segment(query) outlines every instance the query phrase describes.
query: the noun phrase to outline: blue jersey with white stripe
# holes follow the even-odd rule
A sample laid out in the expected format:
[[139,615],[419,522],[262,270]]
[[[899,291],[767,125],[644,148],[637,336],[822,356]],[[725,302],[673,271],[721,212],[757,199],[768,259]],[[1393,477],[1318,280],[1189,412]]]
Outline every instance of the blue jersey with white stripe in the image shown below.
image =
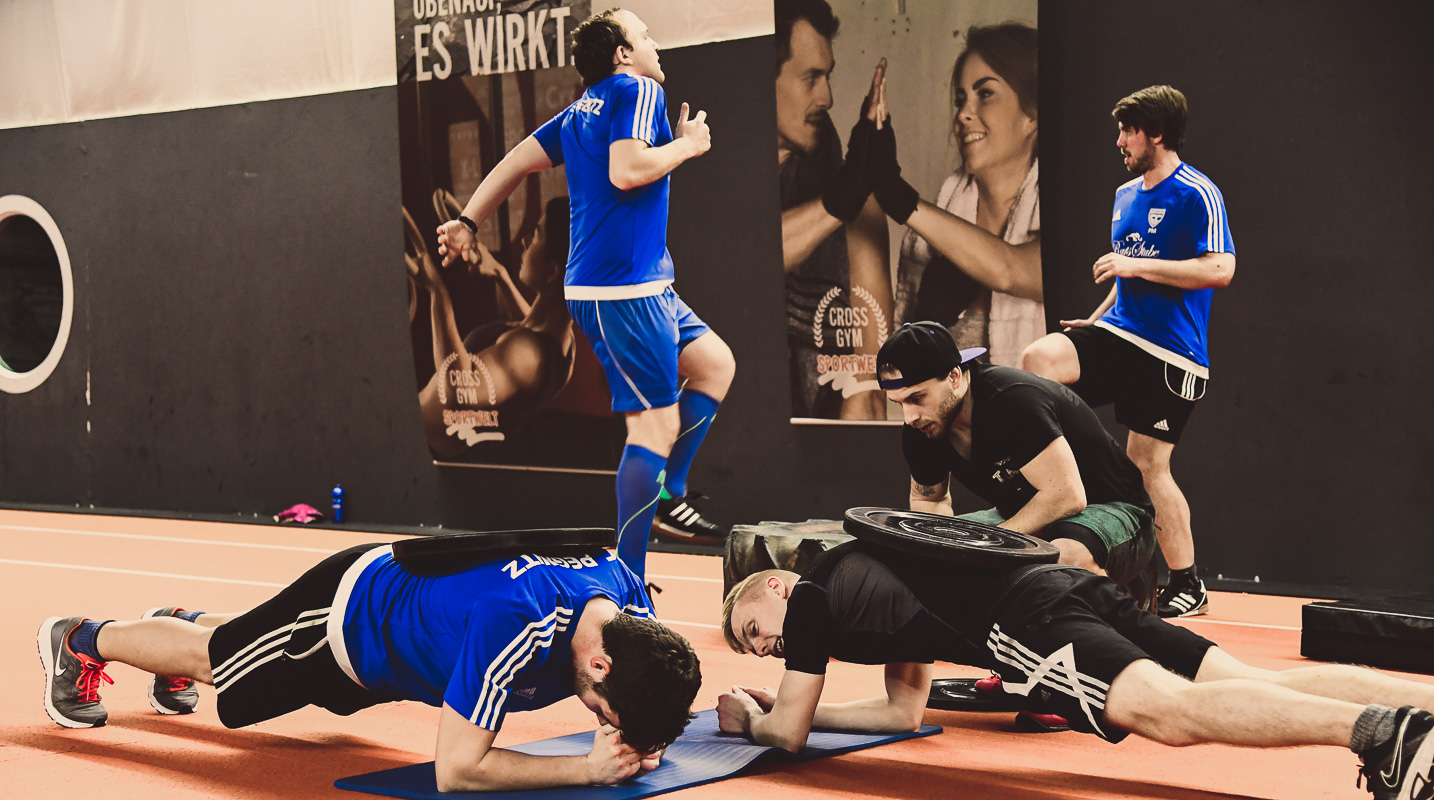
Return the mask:
[[532,133],[554,165],[566,164],[571,213],[570,250],[565,278],[565,286],[629,286],[673,279],[673,266],[666,244],[668,213],[669,175],[649,184],[624,191],[611,184],[609,150],[612,143],[624,139],[639,139],[651,146],[662,146],[672,141],[664,91],[655,79],[616,73],[586,90],[580,99]]
[[[1112,223],[1112,252],[1135,257],[1182,261],[1210,252],[1235,253],[1222,194],[1211,180],[1184,162],[1171,175],[1148,191],[1139,178],[1120,186],[1116,193]],[[1139,278],[1117,278],[1117,300],[1101,321],[1203,367],[1209,367],[1207,331],[1213,289],[1188,290]]]
[[357,578],[347,603],[343,626],[344,643],[355,674],[366,688],[385,698],[416,700],[436,707],[445,703],[481,727],[497,732],[506,712],[539,709],[574,694],[571,677],[571,638],[587,601],[603,595],[634,616],[651,616],[650,603],[638,578],[609,551],[576,557],[521,556],[480,565],[451,576],[418,577],[396,563],[390,552],[377,557]]

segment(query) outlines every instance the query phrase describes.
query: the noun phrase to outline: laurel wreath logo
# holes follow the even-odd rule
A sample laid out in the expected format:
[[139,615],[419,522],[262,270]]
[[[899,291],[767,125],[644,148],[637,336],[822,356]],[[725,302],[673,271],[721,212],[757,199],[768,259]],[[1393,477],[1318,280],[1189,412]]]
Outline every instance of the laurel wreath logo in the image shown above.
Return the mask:
[[[480,374],[480,380],[486,388],[489,406],[496,407],[496,390],[487,366],[479,356],[471,356],[470,363]],[[450,365],[455,361],[459,354],[455,352],[448,355],[442,363],[439,370],[439,378],[437,394],[440,404],[446,404],[446,396],[447,376]]]
[[[889,332],[888,321],[874,297],[868,290],[860,286],[853,286],[852,291],[853,295],[863,303],[872,314],[878,324],[878,344],[885,341]],[[832,302],[840,296],[842,287],[833,287],[827,291],[819,303],[814,313],[813,326],[813,339],[816,347],[821,348],[824,342],[823,323],[827,309]]]

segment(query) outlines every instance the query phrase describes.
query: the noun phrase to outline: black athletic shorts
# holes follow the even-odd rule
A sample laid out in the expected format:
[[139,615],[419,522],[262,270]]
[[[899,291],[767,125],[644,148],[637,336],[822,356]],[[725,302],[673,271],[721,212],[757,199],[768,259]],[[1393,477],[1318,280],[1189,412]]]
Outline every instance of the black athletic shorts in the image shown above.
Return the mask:
[[993,655],[1006,693],[1026,697],[1023,706],[1032,711],[1059,715],[1067,719],[1071,727],[1118,743],[1129,734],[1104,721],[1106,694],[1115,677],[1135,660],[1152,659],[1174,673],[1193,680],[1212,642],[1139,608],[1133,596],[1108,579],[1074,567],[1053,567],[1037,573],[1016,587],[988,636],[987,647]]
[[1117,421],[1134,431],[1171,444],[1177,443],[1197,401],[1205,395],[1207,380],[1160,359],[1121,337],[1097,326],[1087,326],[1062,331],[1075,345],[1079,361],[1080,379],[1070,387],[1092,408],[1114,403]]
[[342,616],[345,609],[332,607],[343,574],[362,554],[385,543],[370,543],[344,550],[323,560],[270,600],[215,629],[209,642],[209,655],[217,696],[219,720],[228,728],[238,728],[271,719],[312,704],[344,716],[385,701],[350,679],[336,663],[326,633],[330,613]]

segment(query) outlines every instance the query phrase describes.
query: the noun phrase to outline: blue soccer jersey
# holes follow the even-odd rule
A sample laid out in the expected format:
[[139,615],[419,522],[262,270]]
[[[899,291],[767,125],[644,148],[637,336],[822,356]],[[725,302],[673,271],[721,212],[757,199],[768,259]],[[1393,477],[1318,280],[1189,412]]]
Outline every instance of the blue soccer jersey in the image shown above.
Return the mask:
[[[1221,192],[1208,177],[1183,162],[1173,174],[1148,191],[1139,178],[1122,185],[1116,192],[1112,222],[1112,251],[1123,255],[1176,261],[1192,259],[1208,252],[1235,253]],[[1166,361],[1203,377],[1209,365],[1207,331],[1213,289],[1188,290],[1139,278],[1118,278],[1116,304],[1097,323]]]
[[483,564],[447,577],[417,577],[394,561],[389,547],[375,549],[351,569],[334,602],[346,608],[335,651],[341,667],[366,688],[384,698],[416,700],[434,706],[446,704],[482,728],[498,731],[506,712],[538,709],[572,695],[571,638],[587,601],[604,595],[629,614],[651,617],[650,603],[641,582],[614,554],[605,552],[577,557],[517,556]]
[[588,88],[580,99],[533,133],[554,165],[566,164],[571,213],[570,251],[565,278],[566,298],[586,300],[621,299],[658,294],[673,277],[673,266],[666,244],[668,213],[669,176],[630,190],[619,190],[609,179],[609,145],[622,139],[638,139],[657,147],[674,140],[667,117],[666,96],[660,84],[652,78],[617,73]]

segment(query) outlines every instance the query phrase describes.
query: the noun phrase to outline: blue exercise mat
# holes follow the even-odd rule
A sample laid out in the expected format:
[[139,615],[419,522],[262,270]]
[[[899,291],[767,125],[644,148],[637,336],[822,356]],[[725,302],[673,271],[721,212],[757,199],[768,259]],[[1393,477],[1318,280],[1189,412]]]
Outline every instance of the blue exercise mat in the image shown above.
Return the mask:
[[[716,711],[704,711],[697,715],[680,738],[667,749],[660,767],[642,776],[614,786],[581,786],[509,792],[438,792],[433,761],[345,778],[334,782],[339,788],[413,800],[627,800],[635,800],[731,777],[772,753],[792,760],[805,761],[941,732],[940,726],[924,725],[916,732],[889,735],[836,732],[812,730],[805,748],[796,756],[774,747],[757,745],[746,738],[719,732]],[[516,746],[508,749],[532,755],[553,756],[585,756],[592,748],[593,732],[585,732]]]

